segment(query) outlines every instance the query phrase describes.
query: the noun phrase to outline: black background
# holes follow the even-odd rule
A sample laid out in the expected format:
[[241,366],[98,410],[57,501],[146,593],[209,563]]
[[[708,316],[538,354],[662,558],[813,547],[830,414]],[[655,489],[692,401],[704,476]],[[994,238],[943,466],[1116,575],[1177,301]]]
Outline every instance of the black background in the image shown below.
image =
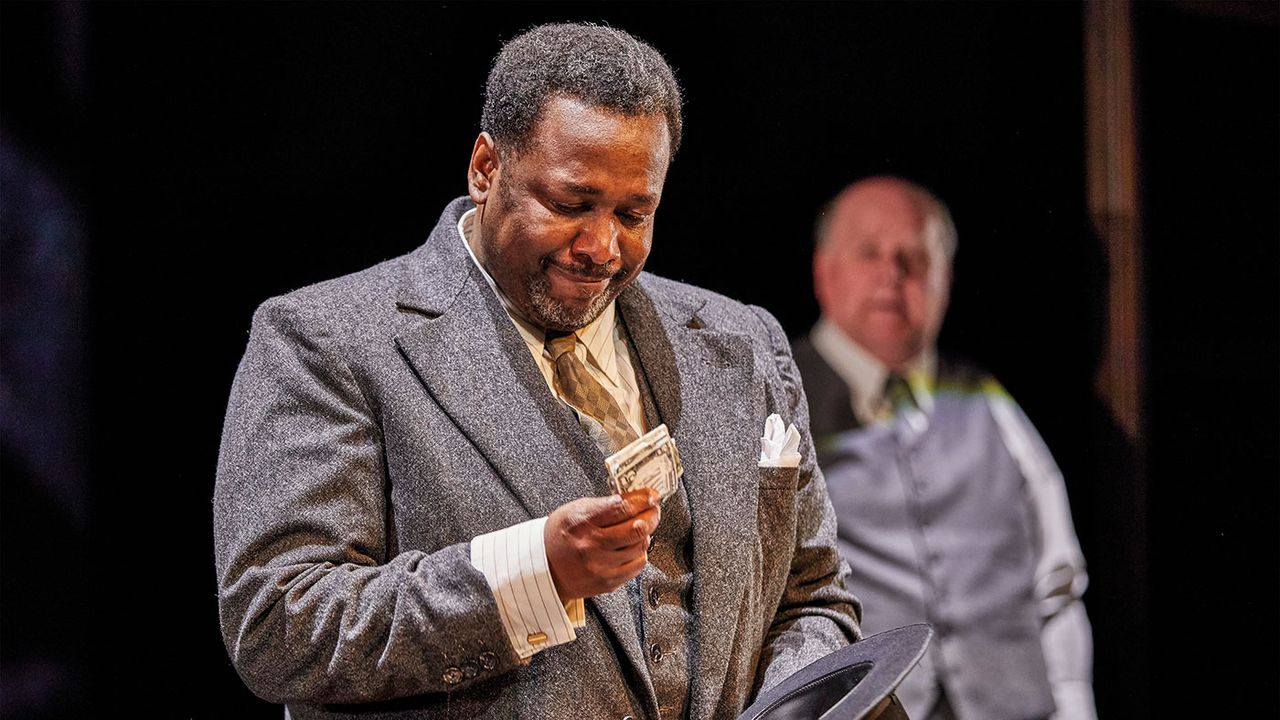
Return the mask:
[[1274,4],[1139,4],[1135,9],[1145,240],[1147,439],[1145,469],[1091,389],[1104,321],[1105,255],[1084,213],[1083,9],[1077,3],[417,4],[4,4],[2,115],[7,141],[46,163],[78,207],[84,230],[86,526],[72,523],[14,482],[21,475],[5,462],[2,644],[6,686],[31,657],[68,668],[72,679],[46,706],[48,716],[97,716],[113,708],[166,717],[280,717],[240,685],[218,635],[210,501],[223,410],[253,309],[262,299],[409,251],[423,241],[446,201],[462,193],[489,61],[504,40],[538,21],[605,21],[649,40],[675,65],[687,95],[685,140],[668,178],[648,269],[765,306],[796,336],[817,316],[808,273],[812,216],[844,183],[873,172],[903,174],[931,186],[952,208],[961,237],[952,307],[940,344],[989,366],[1021,402],[1062,464],[1093,582],[1086,599],[1095,630],[1097,703],[1104,718],[1222,711],[1260,717],[1277,715],[1279,403],[1277,214],[1277,29]]

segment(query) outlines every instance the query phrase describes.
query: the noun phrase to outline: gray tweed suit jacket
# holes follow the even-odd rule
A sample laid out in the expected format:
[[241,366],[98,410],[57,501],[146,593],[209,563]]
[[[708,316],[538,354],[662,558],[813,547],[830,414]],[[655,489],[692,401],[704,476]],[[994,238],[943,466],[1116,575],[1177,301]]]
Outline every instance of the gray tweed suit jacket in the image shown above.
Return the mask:
[[[471,537],[544,515],[573,498],[609,493],[603,457],[566,407],[553,396],[504,309],[466,253],[455,226],[470,202],[463,197],[449,204],[424,247],[364,271],[270,299],[258,309],[230,397],[217,473],[214,522],[221,627],[231,659],[247,685],[262,698],[287,703],[295,720],[353,715],[394,718],[657,718],[657,705],[627,588],[587,600],[587,623],[574,642],[547,649],[522,665],[507,642],[491,591],[468,557]],[[691,718],[733,718],[760,690],[857,637],[860,606],[843,585],[847,569],[836,553],[833,510],[808,437],[807,405],[785,335],[770,314],[712,293],[644,273],[619,296],[618,305],[661,420],[669,426],[682,455],[692,526]],[[773,411],[804,429],[803,462],[796,470],[758,468],[759,435]]]

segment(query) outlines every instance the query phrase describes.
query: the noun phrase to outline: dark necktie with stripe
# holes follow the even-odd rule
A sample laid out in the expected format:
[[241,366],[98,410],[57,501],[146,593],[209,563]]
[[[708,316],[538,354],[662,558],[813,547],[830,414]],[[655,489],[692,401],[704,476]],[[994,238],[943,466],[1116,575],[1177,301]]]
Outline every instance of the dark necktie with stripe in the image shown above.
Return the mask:
[[901,414],[906,408],[917,409],[918,405],[908,382],[903,376],[897,373],[891,373],[886,379],[883,396],[885,402],[893,415]]

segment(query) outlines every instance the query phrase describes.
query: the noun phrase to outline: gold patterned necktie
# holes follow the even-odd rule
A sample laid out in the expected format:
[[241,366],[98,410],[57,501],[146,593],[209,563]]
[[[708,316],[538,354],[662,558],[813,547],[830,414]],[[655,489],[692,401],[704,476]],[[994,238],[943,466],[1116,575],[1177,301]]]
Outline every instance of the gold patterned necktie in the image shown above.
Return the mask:
[[546,334],[545,346],[552,358],[555,368],[555,383],[562,397],[577,409],[599,422],[611,441],[615,452],[639,437],[622,410],[607,389],[593,378],[574,352],[577,340],[574,334],[548,330]]

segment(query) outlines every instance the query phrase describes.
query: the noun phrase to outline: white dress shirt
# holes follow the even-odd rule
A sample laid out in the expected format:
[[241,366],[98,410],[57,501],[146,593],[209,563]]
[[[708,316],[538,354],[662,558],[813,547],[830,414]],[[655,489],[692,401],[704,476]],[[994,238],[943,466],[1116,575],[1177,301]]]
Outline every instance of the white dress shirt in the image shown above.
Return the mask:
[[[576,639],[575,629],[585,625],[585,611],[582,598],[562,604],[552,580],[543,542],[545,516],[472,539],[471,563],[484,574],[494,595],[506,633],[518,656],[525,660],[541,650]],[[644,409],[622,326],[617,320],[616,303],[611,303],[596,319],[574,333],[577,340],[574,351],[592,377],[610,392],[638,434],[644,434]],[[469,255],[501,302],[526,344],[552,392],[559,396],[554,383],[554,362],[545,347],[545,331],[532,324],[501,290],[473,252],[470,243],[474,241],[473,225],[477,210],[471,209],[460,218],[458,228]]]

